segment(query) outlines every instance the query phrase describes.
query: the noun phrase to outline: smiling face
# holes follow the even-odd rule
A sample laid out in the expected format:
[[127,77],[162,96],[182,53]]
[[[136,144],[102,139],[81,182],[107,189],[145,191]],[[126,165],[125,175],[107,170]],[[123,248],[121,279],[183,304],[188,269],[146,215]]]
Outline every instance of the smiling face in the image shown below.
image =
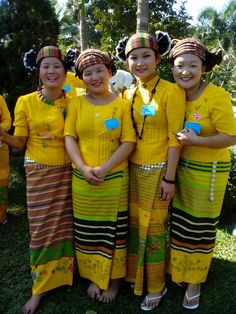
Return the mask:
[[188,92],[191,91],[193,92],[198,90],[204,68],[202,61],[198,56],[191,54],[182,54],[174,59],[173,70],[172,68],[173,76],[174,78],[177,84],[178,84]]
[[150,48],[137,48],[139,49],[135,49],[130,52],[127,59],[130,72],[134,75],[142,82],[147,82],[149,81],[156,76],[156,68],[157,64],[159,64],[160,60],[160,56],[155,54],[155,52]]
[[87,90],[89,94],[99,94],[107,93],[109,90],[109,80],[111,76],[111,71],[107,68],[105,64],[97,64],[88,67],[83,71],[82,76],[83,81],[86,86]]
[[42,59],[39,70],[39,76],[41,80],[44,87],[46,88],[53,89],[57,89],[57,88],[61,89],[65,80],[66,74],[66,73],[65,69],[61,60],[55,57],[47,57],[43,59]]

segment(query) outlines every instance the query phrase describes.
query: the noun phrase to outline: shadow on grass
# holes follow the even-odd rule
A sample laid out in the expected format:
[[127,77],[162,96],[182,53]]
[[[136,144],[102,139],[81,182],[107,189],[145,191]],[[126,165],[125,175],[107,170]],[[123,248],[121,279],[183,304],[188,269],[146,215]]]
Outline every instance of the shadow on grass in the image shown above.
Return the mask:
[[[9,188],[9,201],[8,224],[0,226],[0,246],[1,250],[0,259],[0,294],[1,298],[0,307],[0,313],[16,314],[22,312],[22,308],[24,304],[31,295],[31,287],[32,283],[30,275],[28,246],[29,242],[29,232],[25,199],[25,179],[23,165],[23,157],[15,157],[11,159],[11,182]],[[201,303],[199,309],[195,310],[194,313],[205,314],[212,314],[216,313],[227,314],[236,313],[236,285],[235,281],[236,275],[236,247],[235,238],[220,231],[217,236],[217,241],[215,257],[213,259],[207,282],[202,287]],[[43,299],[40,307],[37,313],[46,314],[59,314],[63,313],[74,314],[85,314],[87,310],[92,310],[99,314],[128,314],[145,313],[140,310],[140,303],[144,297],[137,297],[133,295],[133,291],[128,283],[124,283],[117,298],[111,304],[103,304],[96,300],[92,300],[87,297],[87,293],[88,281],[80,278],[77,273],[74,277],[74,282],[72,287],[61,287],[52,291]],[[150,313],[173,314],[189,313],[189,311],[184,309],[181,304],[185,291],[172,282],[167,275],[167,281],[168,293],[163,299],[159,307]],[[230,230],[235,222],[235,214],[233,210],[235,205],[231,199],[227,203],[225,198],[220,224],[220,228]],[[231,262],[221,258],[229,258],[229,253],[232,258]]]
[[223,204],[221,213],[220,218],[219,225],[218,227],[222,229],[227,230],[227,232],[231,235],[233,230],[236,225],[236,195],[231,195],[233,194],[228,191],[226,191]]
[[[85,314],[87,310],[92,310],[99,314],[130,314],[143,313],[140,309],[140,304],[144,296],[140,297],[134,296],[132,289],[128,283],[124,283],[115,301],[108,304],[104,304],[96,300],[90,299],[87,294],[88,281],[75,274],[73,287],[64,286],[50,292],[45,296],[37,313],[40,314],[59,314],[63,313],[74,314]],[[210,313],[234,314],[236,309],[235,296],[235,292],[236,264],[231,262],[218,259],[213,259],[211,269],[206,283],[202,285],[201,305],[195,312],[201,314]],[[2,298],[1,307],[1,313],[15,314],[20,313],[25,302],[30,297],[31,285],[31,280],[29,275],[28,260],[26,250],[24,249],[19,252],[18,257],[8,249],[5,253],[5,260],[1,266],[4,270],[3,283],[1,294]],[[152,313],[176,314],[189,313],[189,311],[184,309],[181,304],[184,296],[184,290],[171,282],[168,276],[167,283],[168,293],[163,299],[158,309],[153,310]],[[19,237],[14,245],[26,247]]]
[[9,209],[8,212],[13,214],[17,216],[22,214],[22,213],[27,211],[26,204],[26,197],[25,176],[25,172],[23,164],[24,164],[24,158],[21,154],[20,156],[11,156],[10,161],[11,172],[10,176],[8,194],[9,205]]
[[235,146],[230,149],[231,158],[231,166],[229,178],[226,191],[222,208],[220,220],[219,224],[219,228],[227,230],[228,233],[231,234],[236,225],[236,172],[236,146]]

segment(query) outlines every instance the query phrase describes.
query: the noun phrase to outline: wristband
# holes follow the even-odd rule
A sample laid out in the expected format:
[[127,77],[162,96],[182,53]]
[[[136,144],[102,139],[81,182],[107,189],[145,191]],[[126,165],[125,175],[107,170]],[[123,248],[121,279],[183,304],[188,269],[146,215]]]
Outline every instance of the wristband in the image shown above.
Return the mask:
[[163,176],[162,180],[167,183],[170,184],[175,184],[175,180],[169,180],[164,177]]

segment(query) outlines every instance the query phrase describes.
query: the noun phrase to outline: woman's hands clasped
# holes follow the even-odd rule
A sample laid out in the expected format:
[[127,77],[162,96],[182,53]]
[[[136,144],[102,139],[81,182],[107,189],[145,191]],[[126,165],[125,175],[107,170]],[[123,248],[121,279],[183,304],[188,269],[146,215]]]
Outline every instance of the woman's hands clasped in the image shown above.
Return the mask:
[[88,183],[92,185],[96,185],[100,184],[105,181],[104,180],[106,173],[106,171],[102,166],[98,167],[94,167],[94,168],[89,166],[83,165],[84,166],[80,167],[80,170],[83,176]]

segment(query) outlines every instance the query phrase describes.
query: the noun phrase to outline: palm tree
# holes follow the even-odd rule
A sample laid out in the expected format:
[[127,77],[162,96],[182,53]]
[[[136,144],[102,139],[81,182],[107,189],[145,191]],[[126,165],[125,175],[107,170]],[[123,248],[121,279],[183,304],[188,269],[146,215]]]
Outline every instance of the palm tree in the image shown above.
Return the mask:
[[85,0],[80,0],[79,7],[79,11],[78,16],[80,20],[80,35],[81,51],[85,50],[87,47],[87,42],[86,21],[85,4]]
[[231,94],[234,99],[236,95],[235,91],[236,87],[235,83],[236,77],[236,8],[236,2],[233,0],[231,0],[224,8],[222,12],[217,12],[214,8],[210,7],[203,10],[200,14],[198,18],[199,24],[197,30],[197,35],[201,40],[208,48],[212,48],[217,46],[221,47],[224,53],[223,61],[217,69],[212,71],[209,75],[210,80],[214,82],[217,85],[224,86]]
[[236,44],[236,2],[233,0],[231,0],[223,10],[222,12],[217,12],[214,8],[210,7],[205,8],[200,14],[198,18],[199,23],[198,30],[199,38],[205,43],[209,45],[210,42],[212,46],[218,45],[222,47],[226,51],[230,51],[235,52]]
[[137,22],[136,31],[139,32],[148,32],[148,14],[149,4],[149,0],[137,0]]

